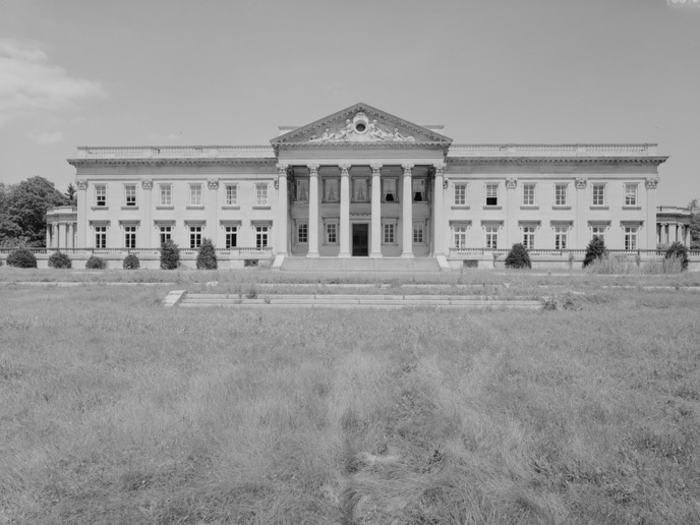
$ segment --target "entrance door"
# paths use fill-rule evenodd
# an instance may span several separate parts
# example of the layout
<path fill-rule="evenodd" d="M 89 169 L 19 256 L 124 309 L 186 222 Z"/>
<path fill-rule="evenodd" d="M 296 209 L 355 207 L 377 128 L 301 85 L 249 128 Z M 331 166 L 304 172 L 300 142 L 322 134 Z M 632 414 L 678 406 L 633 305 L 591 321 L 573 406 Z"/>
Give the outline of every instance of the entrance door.
<path fill-rule="evenodd" d="M 369 224 L 352 224 L 352 256 L 369 256 L 368 243 L 368 236 Z"/>

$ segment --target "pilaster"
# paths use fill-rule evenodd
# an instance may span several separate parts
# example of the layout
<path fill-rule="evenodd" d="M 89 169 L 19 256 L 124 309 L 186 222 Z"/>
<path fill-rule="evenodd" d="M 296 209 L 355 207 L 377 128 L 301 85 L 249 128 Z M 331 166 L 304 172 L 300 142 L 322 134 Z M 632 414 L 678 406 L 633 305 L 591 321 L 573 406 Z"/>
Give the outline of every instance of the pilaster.
<path fill-rule="evenodd" d="M 309 215 L 308 230 L 308 249 L 307 258 L 318 258 L 319 254 L 318 250 L 319 234 L 319 164 L 308 164 L 309 174 L 309 207 L 308 211 Z"/>
<path fill-rule="evenodd" d="M 570 246 L 574 249 L 585 249 L 588 243 L 589 234 L 588 225 L 586 221 L 587 194 L 586 190 L 587 186 L 587 179 L 582 177 L 576 179 L 575 183 L 576 191 L 575 197 L 576 203 L 575 217 L 576 217 L 574 237 Z"/>
<path fill-rule="evenodd" d="M 371 217 L 370 236 L 371 242 L 370 257 L 374 258 L 378 258 L 382 257 L 381 248 L 381 172 L 382 164 L 371 164 L 372 175 L 371 184 Z"/>
<path fill-rule="evenodd" d="M 517 196 L 517 178 L 511 177 L 506 179 L 506 207 L 505 205 L 506 214 L 504 226 L 505 226 L 505 242 L 506 248 L 510 249 L 515 242 L 522 242 L 519 234 L 518 213 L 518 208 L 519 204 Z"/>
<path fill-rule="evenodd" d="M 87 216 L 87 211 L 89 208 L 89 204 L 87 194 L 88 182 L 85 180 L 79 179 L 76 180 L 77 196 L 76 194 L 78 211 L 77 214 L 77 233 L 78 231 L 77 244 L 77 248 L 87 248 L 87 238 L 89 227 Z"/>
<path fill-rule="evenodd" d="M 152 219 L 152 193 L 153 183 L 152 179 L 142 179 L 141 182 L 142 190 L 143 222 L 139 226 L 137 236 L 137 247 L 141 247 L 152 248 L 152 232 L 153 228 Z"/>
<path fill-rule="evenodd" d="M 406 163 L 401 165 L 403 169 L 402 192 L 402 252 L 401 257 L 406 258 L 413 258 L 413 244 L 412 205 L 412 189 L 411 185 L 413 164 Z"/>
<path fill-rule="evenodd" d="M 435 172 L 434 179 L 433 204 L 433 255 L 445 255 L 445 248 L 444 243 L 445 237 L 444 212 L 444 184 L 445 180 L 444 177 L 445 163 L 434 163 Z"/>
<path fill-rule="evenodd" d="M 646 246 L 640 246 L 641 249 L 652 249 L 656 248 L 655 238 L 656 228 L 657 187 L 659 181 L 658 177 L 646 178 L 645 184 L 646 192 L 646 207 L 645 230 Z"/>
<path fill-rule="evenodd" d="M 349 248 L 350 244 L 350 202 L 349 179 L 349 170 L 352 166 L 347 163 L 339 164 L 341 178 L 340 179 L 340 216 L 339 245 L 340 243 L 339 258 L 345 258 L 350 257 L 350 252 Z"/>
<path fill-rule="evenodd" d="M 276 250 L 277 254 L 282 255 L 287 255 L 287 251 L 288 241 L 287 236 L 289 220 L 288 219 L 288 202 L 287 175 L 288 165 L 283 163 L 277 164 L 278 174 L 278 212 L 275 226 L 277 235 Z"/>

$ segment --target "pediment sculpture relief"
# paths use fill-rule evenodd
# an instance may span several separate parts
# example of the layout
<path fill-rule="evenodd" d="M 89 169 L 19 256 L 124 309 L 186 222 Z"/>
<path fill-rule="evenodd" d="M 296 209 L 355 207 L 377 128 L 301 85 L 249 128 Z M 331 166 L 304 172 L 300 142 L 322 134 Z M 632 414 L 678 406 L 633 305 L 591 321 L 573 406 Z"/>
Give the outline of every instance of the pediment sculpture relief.
<path fill-rule="evenodd" d="M 338 128 L 333 130 L 326 128 L 323 134 L 319 137 L 311 135 L 310 142 L 341 142 L 345 141 L 360 142 L 415 142 L 415 137 L 402 134 L 396 127 L 393 132 L 377 123 L 377 119 L 370 121 L 364 112 L 358 112 L 353 119 L 347 119 L 344 127 Z"/>

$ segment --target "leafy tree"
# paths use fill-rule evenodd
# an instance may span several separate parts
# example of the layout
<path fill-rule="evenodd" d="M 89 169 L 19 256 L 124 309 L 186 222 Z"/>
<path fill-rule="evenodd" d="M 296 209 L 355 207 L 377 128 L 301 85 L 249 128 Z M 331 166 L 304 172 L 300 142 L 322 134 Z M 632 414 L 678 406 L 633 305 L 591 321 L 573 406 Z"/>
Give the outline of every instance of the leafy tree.
<path fill-rule="evenodd" d="M 161 245 L 160 262 L 161 269 L 171 270 L 175 269 L 179 266 L 180 254 L 178 245 L 174 243 L 170 238 Z"/>
<path fill-rule="evenodd" d="M 70 205 L 76 205 L 77 203 L 77 190 L 75 186 L 71 183 L 69 183 L 66 193 L 64 194 L 65 196 L 68 200 Z"/>
<path fill-rule="evenodd" d="M 675 258 L 679 259 L 681 263 L 681 267 L 683 271 L 687 270 L 689 262 L 688 253 L 688 248 L 680 242 L 676 241 L 667 249 L 665 255 L 665 259 L 671 259 Z"/>
<path fill-rule="evenodd" d="M 603 239 L 597 236 L 596 235 L 589 243 L 586 249 L 586 253 L 584 258 L 583 265 L 584 268 L 591 264 L 597 260 L 601 260 L 605 257 L 607 251 Z"/>
<path fill-rule="evenodd" d="M 201 243 L 196 262 L 197 269 L 217 269 L 217 259 L 215 249 L 211 240 L 207 238 L 203 238 Z"/>
<path fill-rule="evenodd" d="M 515 243 L 512 247 L 505 260 L 505 264 L 506 268 L 517 268 L 515 269 L 531 268 L 531 261 L 526 248 L 520 243 Z"/>
<path fill-rule="evenodd" d="M 68 255 L 60 251 L 56 251 L 49 257 L 48 264 L 50 268 L 64 269 L 68 269 L 72 268 L 72 264 L 71 260 Z"/>
<path fill-rule="evenodd" d="M 29 250 L 25 248 L 19 248 L 8 255 L 7 260 L 7 265 L 20 268 L 37 268 L 37 261 L 35 255 Z"/>
<path fill-rule="evenodd" d="M 688 206 L 690 213 L 690 249 L 700 249 L 700 202 L 697 197 L 690 201 Z"/>
<path fill-rule="evenodd" d="M 140 269 L 140 262 L 136 254 L 129 253 L 123 262 L 123 269 L 129 270 L 136 269 Z"/>

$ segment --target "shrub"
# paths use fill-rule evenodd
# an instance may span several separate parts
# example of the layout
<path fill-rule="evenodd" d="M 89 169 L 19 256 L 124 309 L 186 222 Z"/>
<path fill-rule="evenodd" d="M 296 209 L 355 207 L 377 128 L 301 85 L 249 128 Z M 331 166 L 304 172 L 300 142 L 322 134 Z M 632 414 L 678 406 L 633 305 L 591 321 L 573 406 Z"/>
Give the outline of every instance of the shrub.
<path fill-rule="evenodd" d="M 87 260 L 85 265 L 86 269 L 95 269 L 102 270 L 107 268 L 107 263 L 105 259 L 93 255 Z"/>
<path fill-rule="evenodd" d="M 175 269 L 179 266 L 180 256 L 179 247 L 170 238 L 161 245 L 160 264 L 161 269 L 171 270 Z"/>
<path fill-rule="evenodd" d="M 129 253 L 123 262 L 123 269 L 129 270 L 138 269 L 140 268 L 140 262 L 138 258 L 135 254 Z"/>
<path fill-rule="evenodd" d="M 604 242 L 602 238 L 595 236 L 589 243 L 586 249 L 586 253 L 584 258 L 583 265 L 584 269 L 595 261 L 599 261 L 606 257 L 607 251 Z"/>
<path fill-rule="evenodd" d="M 688 247 L 677 241 L 672 244 L 668 248 L 665 253 L 665 259 L 679 259 L 681 266 L 681 270 L 683 271 L 687 270 L 689 262 L 688 259 Z"/>
<path fill-rule="evenodd" d="M 515 243 L 505 259 L 505 264 L 506 268 L 514 268 L 516 269 L 531 268 L 531 261 L 528 252 L 522 243 Z"/>
<path fill-rule="evenodd" d="M 67 254 L 57 251 L 51 255 L 48 261 L 49 268 L 68 269 L 72 268 L 72 263 L 70 259 Z"/>
<path fill-rule="evenodd" d="M 20 268 L 37 268 L 37 261 L 35 256 L 32 252 L 25 248 L 19 248 L 8 255 L 7 260 L 7 265 Z"/>
<path fill-rule="evenodd" d="M 217 269 L 217 261 L 215 249 L 211 240 L 203 237 L 196 260 L 196 265 L 197 269 L 206 269 L 208 270 Z"/>

